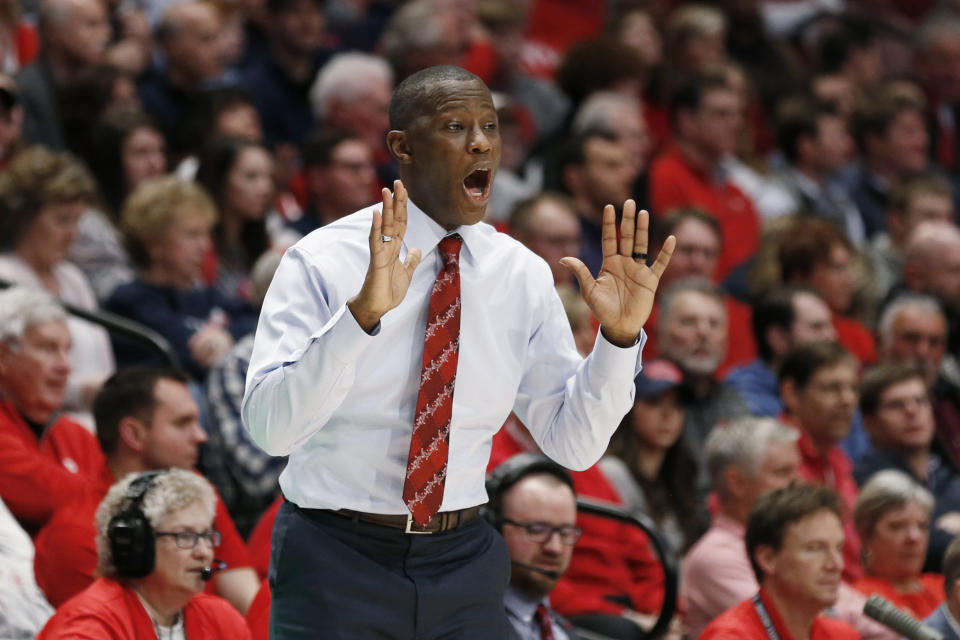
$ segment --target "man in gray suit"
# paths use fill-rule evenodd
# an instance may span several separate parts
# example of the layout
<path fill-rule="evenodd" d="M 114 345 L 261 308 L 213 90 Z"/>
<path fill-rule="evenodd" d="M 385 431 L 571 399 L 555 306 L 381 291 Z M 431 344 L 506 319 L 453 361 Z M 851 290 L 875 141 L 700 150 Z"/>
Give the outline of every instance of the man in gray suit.
<path fill-rule="evenodd" d="M 946 640 L 960 640 L 960 586 L 960 537 L 956 537 L 948 547 L 943 560 L 942 570 L 945 580 L 946 601 L 925 620 L 925 624 L 941 632 Z"/>

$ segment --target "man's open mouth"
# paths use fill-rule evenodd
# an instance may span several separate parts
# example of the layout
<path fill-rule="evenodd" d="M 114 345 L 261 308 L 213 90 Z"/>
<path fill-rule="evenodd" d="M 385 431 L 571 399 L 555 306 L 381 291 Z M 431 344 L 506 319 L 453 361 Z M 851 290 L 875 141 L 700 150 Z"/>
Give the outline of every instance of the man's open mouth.
<path fill-rule="evenodd" d="M 468 174 L 463 181 L 464 190 L 473 201 L 479 204 L 485 204 L 489 197 L 492 172 L 490 169 L 477 169 Z"/>

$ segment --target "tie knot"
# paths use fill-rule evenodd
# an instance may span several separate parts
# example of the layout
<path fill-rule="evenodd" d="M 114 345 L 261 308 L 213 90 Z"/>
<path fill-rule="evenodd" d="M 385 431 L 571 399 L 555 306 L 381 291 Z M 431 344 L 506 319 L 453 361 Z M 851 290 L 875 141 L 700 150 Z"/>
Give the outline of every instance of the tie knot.
<path fill-rule="evenodd" d="M 442 238 L 438 245 L 438 249 L 445 263 L 458 260 L 460 250 L 463 242 L 462 237 L 458 234 L 452 234 Z"/>

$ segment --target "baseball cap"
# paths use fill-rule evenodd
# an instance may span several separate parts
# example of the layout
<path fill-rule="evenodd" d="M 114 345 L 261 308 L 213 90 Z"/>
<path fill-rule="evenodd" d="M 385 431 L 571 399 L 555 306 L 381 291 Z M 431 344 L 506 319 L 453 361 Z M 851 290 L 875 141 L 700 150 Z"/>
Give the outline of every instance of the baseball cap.
<path fill-rule="evenodd" d="M 642 369 L 635 379 L 636 399 L 646 399 L 658 396 L 680 384 L 683 378 L 681 371 L 671 362 L 661 359 L 657 359 L 643 364 Z"/>

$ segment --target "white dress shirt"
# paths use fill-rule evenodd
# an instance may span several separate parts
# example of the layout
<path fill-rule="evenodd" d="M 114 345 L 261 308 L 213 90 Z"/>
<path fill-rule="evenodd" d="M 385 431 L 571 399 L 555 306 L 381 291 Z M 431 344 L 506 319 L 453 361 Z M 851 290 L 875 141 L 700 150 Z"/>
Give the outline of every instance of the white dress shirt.
<path fill-rule="evenodd" d="M 347 509 L 374 513 L 407 514 L 402 493 L 419 385 L 428 304 L 433 284 L 442 262 L 436 247 L 446 231 L 411 202 L 401 258 L 414 246 L 424 254 L 401 305 L 385 314 L 371 336 L 363 331 L 345 305 L 360 289 L 369 264 L 368 240 L 374 206 L 364 209 L 311 233 L 286 252 L 266 296 L 257 330 L 241 412 L 252 439 L 269 454 L 291 456 L 279 480 L 286 499 L 304 508 Z M 598 461 L 619 421 L 632 405 L 644 334 L 634 347 L 620 349 L 598 336 L 594 350 L 586 360 L 579 356 L 548 265 L 518 242 L 484 223 L 456 228 L 464 241 L 459 260 L 462 304 L 458 368 L 453 403 L 447 475 L 441 511 L 462 509 L 486 502 L 484 480 L 493 437 L 513 409 L 548 456 L 573 469 L 584 469 Z"/>

